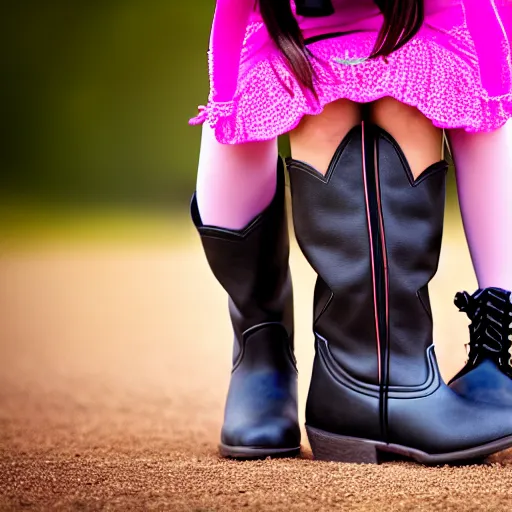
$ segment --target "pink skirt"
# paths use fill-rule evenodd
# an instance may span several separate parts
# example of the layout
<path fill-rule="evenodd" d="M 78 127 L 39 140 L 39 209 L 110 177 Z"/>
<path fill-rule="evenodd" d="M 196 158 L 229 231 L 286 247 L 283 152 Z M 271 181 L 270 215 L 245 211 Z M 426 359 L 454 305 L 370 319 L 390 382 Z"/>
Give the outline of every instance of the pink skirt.
<path fill-rule="evenodd" d="M 307 45 L 315 75 L 316 97 L 298 83 L 270 38 L 261 20 L 255 13 L 247 29 L 238 76 L 237 91 L 232 101 L 222 103 L 210 101 L 190 123 L 197 124 L 207 122 L 214 128 L 217 140 L 222 143 L 233 144 L 272 139 L 293 129 L 304 115 L 318 115 L 326 104 L 343 98 L 362 103 L 370 102 L 389 96 L 417 108 L 438 127 L 447 129 L 462 128 L 470 132 L 491 131 L 500 127 L 512 116 L 512 88 L 509 82 L 510 69 L 497 70 L 497 75 L 503 74 L 502 83 L 498 84 L 499 94 L 492 94 L 482 78 L 481 56 L 477 51 L 462 4 L 456 0 L 430 0 L 434 2 L 446 2 L 446 8 L 428 11 L 428 0 L 425 25 L 413 40 L 387 58 L 366 59 L 373 47 L 382 21 L 378 12 L 368 12 L 368 17 L 328 28 L 329 37 L 318 39 L 318 19 L 298 19 L 305 37 L 315 36 Z M 510 54 L 501 60 L 510 67 Z M 500 48 L 504 52 L 510 52 L 508 48 Z M 215 58 L 210 54 L 210 63 Z"/>

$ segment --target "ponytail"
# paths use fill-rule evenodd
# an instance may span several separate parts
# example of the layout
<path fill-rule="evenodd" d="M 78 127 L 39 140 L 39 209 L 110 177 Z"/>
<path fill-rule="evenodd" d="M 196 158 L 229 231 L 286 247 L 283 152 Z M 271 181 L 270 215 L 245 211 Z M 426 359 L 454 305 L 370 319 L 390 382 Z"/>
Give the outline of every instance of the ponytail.
<path fill-rule="evenodd" d="M 296 19 L 292 12 L 291 7 L 290 0 L 259 0 L 259 6 L 261 15 L 269 33 L 272 39 L 279 49 L 286 60 L 291 70 L 302 85 L 314 92 L 313 77 L 313 71 L 310 62 L 308 58 L 303 36 Z"/>
<path fill-rule="evenodd" d="M 402 47 L 412 39 L 420 29 L 424 21 L 424 0 L 373 0 L 381 11 L 384 18 L 384 22 L 371 55 L 372 58 L 388 55 Z"/>

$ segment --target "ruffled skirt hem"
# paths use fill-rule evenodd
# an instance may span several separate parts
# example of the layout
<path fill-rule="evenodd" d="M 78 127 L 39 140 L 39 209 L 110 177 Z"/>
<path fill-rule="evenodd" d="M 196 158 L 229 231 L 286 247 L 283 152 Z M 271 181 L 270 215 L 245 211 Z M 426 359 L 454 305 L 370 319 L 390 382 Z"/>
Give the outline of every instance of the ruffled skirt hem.
<path fill-rule="evenodd" d="M 405 104 L 416 107 L 439 128 L 450 129 L 460 128 L 470 132 L 492 131 L 499 128 L 512 117 L 512 94 L 491 98 L 481 84 L 477 58 L 470 52 L 462 53 L 459 48 L 450 48 L 438 43 L 427 30 L 422 30 L 410 43 L 387 58 L 368 60 L 361 56 L 368 55 L 374 43 L 374 33 L 356 33 L 318 41 L 308 46 L 315 75 L 316 97 L 295 79 L 277 49 L 271 47 L 265 52 L 258 52 L 258 58 L 247 59 L 241 65 L 237 92 L 233 101 L 221 103 L 213 101 L 201 108 L 198 116 L 190 120 L 190 124 L 197 125 L 206 122 L 213 127 L 218 141 L 227 144 L 235 144 L 252 141 L 270 140 L 295 128 L 304 115 L 318 115 L 328 103 L 344 98 L 359 103 L 368 103 L 387 96 L 392 97 Z"/>

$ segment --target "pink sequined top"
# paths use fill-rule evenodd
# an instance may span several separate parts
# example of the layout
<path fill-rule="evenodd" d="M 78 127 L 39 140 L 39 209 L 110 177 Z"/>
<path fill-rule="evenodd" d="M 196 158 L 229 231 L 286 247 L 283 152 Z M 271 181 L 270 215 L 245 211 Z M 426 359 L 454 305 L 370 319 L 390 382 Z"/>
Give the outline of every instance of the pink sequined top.
<path fill-rule="evenodd" d="M 466 22 L 474 42 L 478 55 L 482 81 L 490 96 L 499 96 L 509 93 L 512 81 L 512 73 L 509 36 L 512 36 L 512 0 L 425 0 L 425 8 L 427 13 L 446 10 L 446 6 L 463 4 L 466 15 Z M 254 10 L 255 0 L 217 0 L 210 44 L 212 58 L 211 67 L 211 100 L 218 102 L 227 102 L 232 100 L 236 92 L 241 52 L 247 27 L 251 21 L 261 20 L 259 14 Z M 304 37 L 308 38 L 327 33 L 334 27 L 347 25 L 346 21 L 348 17 L 356 26 L 359 20 L 365 23 L 364 30 L 378 30 L 381 23 L 378 9 L 371 0 L 333 0 L 334 14 L 325 18 L 323 23 L 319 24 L 317 19 L 297 16 Z"/>

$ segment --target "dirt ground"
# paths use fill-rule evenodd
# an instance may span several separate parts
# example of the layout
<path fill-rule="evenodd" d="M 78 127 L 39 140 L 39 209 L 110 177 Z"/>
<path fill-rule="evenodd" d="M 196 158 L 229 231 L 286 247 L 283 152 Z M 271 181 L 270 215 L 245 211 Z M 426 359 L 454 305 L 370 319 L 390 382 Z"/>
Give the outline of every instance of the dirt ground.
<path fill-rule="evenodd" d="M 145 510 L 204 511 L 273 510 L 280 511 L 329 510 L 407 511 L 411 510 L 494 511 L 512 509 L 512 452 L 503 453 L 481 466 L 429 468 L 399 461 L 378 466 L 312 462 L 305 436 L 302 459 L 242 462 L 220 460 L 216 451 L 230 366 L 231 338 L 223 294 L 208 271 L 195 238 L 177 247 L 62 247 L 0 252 L 0 510 Z M 446 238 L 441 267 L 432 289 L 438 351 L 443 373 L 448 379 L 459 367 L 465 358 L 466 321 L 452 304 L 454 292 L 475 286 L 468 255 L 458 236 Z M 295 246 L 292 260 L 296 294 L 301 410 L 305 402 L 313 354 L 310 326 L 313 276 Z"/>

